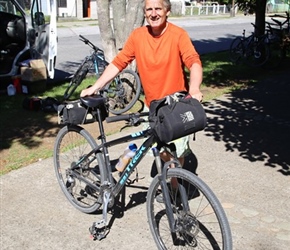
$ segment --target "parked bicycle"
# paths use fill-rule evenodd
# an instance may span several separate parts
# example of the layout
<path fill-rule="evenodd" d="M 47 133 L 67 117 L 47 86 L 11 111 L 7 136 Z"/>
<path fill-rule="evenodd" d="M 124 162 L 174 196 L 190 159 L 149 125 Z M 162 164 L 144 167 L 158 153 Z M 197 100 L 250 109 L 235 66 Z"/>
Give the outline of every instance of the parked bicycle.
<path fill-rule="evenodd" d="M 141 91 L 141 82 L 139 77 L 137 73 L 130 69 L 126 69 L 121 72 L 108 84 L 103 89 L 105 97 L 109 97 L 109 110 L 111 113 L 116 115 L 124 113 L 132 108 L 139 98 Z M 90 55 L 86 57 L 73 76 L 69 84 L 66 89 L 63 97 L 63 101 L 69 101 L 76 89 L 81 83 L 85 78 L 90 70 L 94 70 L 96 77 L 99 77 L 103 72 L 109 63 L 105 59 L 104 51 L 97 47 L 93 43 L 83 36 L 79 35 L 81 41 L 88 45 L 92 50 Z"/>
<path fill-rule="evenodd" d="M 107 213 L 114 205 L 118 199 L 123 188 L 130 185 L 128 181 L 131 175 L 149 150 L 152 149 L 158 173 L 151 183 L 148 190 L 146 207 L 150 230 L 158 249 L 186 249 L 190 248 L 205 249 L 217 249 L 232 250 L 232 241 L 230 227 L 225 213 L 218 199 L 208 185 L 193 173 L 183 169 L 175 154 L 175 145 L 160 142 L 150 129 L 127 135 L 107 142 L 104 130 L 103 122 L 127 121 L 129 126 L 136 126 L 143 122 L 148 113 L 133 113 L 109 117 L 105 107 L 108 100 L 100 95 L 80 99 L 82 105 L 92 112 L 98 124 L 100 135 L 98 144 L 87 130 L 78 125 L 67 124 L 59 132 L 56 139 L 54 149 L 54 166 L 58 182 L 64 194 L 70 203 L 78 210 L 85 213 L 94 213 L 102 208 L 102 219 L 91 226 L 90 231 L 93 238 L 100 240 L 106 236 L 109 230 Z M 113 177 L 114 170 L 108 149 L 125 142 L 135 141 L 142 138 L 146 138 L 138 149 L 130 162 L 118 178 Z M 173 160 L 162 165 L 159 152 L 164 147 L 171 152 Z M 162 203 L 155 198 L 162 192 L 163 198 Z M 173 186 L 171 179 L 177 180 Z M 156 142 L 157 146 L 153 147 Z"/>
<path fill-rule="evenodd" d="M 266 64 L 262 67 L 268 68 L 272 68 L 270 69 L 276 68 L 281 65 L 284 60 L 285 59 L 290 48 L 290 37 L 289 12 L 285 12 L 285 15 L 280 15 L 276 14 L 270 16 L 272 22 L 266 22 L 266 32 L 268 37 L 270 52 L 270 57 Z"/>
<path fill-rule="evenodd" d="M 258 67 L 264 65 L 270 57 L 270 51 L 268 45 L 268 40 L 266 35 L 256 36 L 254 32 L 248 37 L 245 36 L 245 30 L 243 30 L 242 37 L 238 37 L 233 40 L 230 46 L 229 55 L 232 62 L 236 64 L 241 63 L 245 63 L 252 67 Z M 256 28 L 255 24 L 250 23 Z"/>

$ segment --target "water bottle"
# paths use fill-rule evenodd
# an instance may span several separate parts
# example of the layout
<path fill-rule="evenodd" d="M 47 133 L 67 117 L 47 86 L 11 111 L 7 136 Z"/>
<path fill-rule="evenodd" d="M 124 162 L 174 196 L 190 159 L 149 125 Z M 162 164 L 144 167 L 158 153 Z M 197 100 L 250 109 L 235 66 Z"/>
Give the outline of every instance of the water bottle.
<path fill-rule="evenodd" d="M 128 164 L 133 156 L 135 155 L 137 149 L 137 145 L 133 143 L 129 145 L 124 152 L 119 158 L 119 160 L 115 167 L 119 172 L 122 172 Z"/>
<path fill-rule="evenodd" d="M 7 88 L 7 92 L 8 96 L 14 96 L 16 94 L 16 90 L 14 86 L 15 85 L 10 84 Z"/>

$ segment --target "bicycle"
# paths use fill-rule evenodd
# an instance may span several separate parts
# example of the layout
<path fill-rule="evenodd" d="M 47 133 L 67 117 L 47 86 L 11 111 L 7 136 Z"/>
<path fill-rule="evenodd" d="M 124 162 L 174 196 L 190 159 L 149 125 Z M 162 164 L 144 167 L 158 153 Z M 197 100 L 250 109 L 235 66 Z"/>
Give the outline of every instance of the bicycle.
<path fill-rule="evenodd" d="M 256 36 L 254 32 L 248 37 L 245 36 L 245 30 L 243 30 L 242 37 L 238 37 L 233 40 L 230 46 L 229 53 L 230 59 L 233 63 L 237 64 L 243 62 L 252 67 L 258 67 L 264 65 L 270 57 L 270 53 L 268 45 L 268 40 L 266 35 L 260 36 Z M 251 23 L 255 28 L 256 24 Z"/>
<path fill-rule="evenodd" d="M 148 113 L 137 113 L 125 114 L 106 118 L 106 113 L 102 111 L 108 100 L 98 94 L 97 96 L 81 98 L 83 105 L 94 110 L 100 132 L 99 145 L 87 130 L 78 125 L 69 124 L 64 126 L 57 135 L 54 148 L 54 166 L 58 182 L 64 194 L 73 207 L 84 213 L 94 213 L 102 208 L 102 220 L 93 223 L 89 230 L 94 240 L 102 240 L 109 232 L 107 215 L 108 209 L 112 209 L 120 197 L 121 190 L 130 185 L 129 178 L 151 147 L 152 149 L 158 173 L 153 179 L 148 189 L 146 207 L 150 230 L 158 249 L 198 247 L 209 249 L 217 249 L 232 250 L 232 239 L 229 224 L 225 213 L 218 199 L 208 186 L 196 175 L 182 168 L 176 157 L 174 144 L 166 144 L 159 141 L 150 128 L 112 140 L 107 141 L 104 130 L 103 121 L 109 122 L 126 121 L 128 126 L 136 126 L 141 124 Z M 143 138 L 143 143 L 137 150 L 135 155 L 117 179 L 115 176 L 109 153 L 108 148 L 127 142 Z M 167 162 L 162 166 L 159 150 L 164 147 L 171 153 L 174 160 Z M 163 202 L 158 202 L 157 198 L 161 191 L 163 198 Z M 177 180 L 177 184 L 172 184 L 172 179 Z M 172 163 L 176 168 L 171 168 Z M 157 146 L 153 147 L 156 142 Z"/>
<path fill-rule="evenodd" d="M 286 14 L 287 15 L 282 15 L 274 14 L 276 15 L 271 15 L 271 20 L 275 23 L 266 22 L 267 27 L 266 28 L 266 32 L 268 37 L 270 52 L 270 57 L 266 64 L 262 66 L 267 69 L 271 69 L 276 68 L 281 65 L 281 64 L 284 60 L 290 48 L 290 37 L 289 12 L 285 12 Z M 275 18 L 282 18 L 286 20 L 282 21 L 281 21 Z"/>
<path fill-rule="evenodd" d="M 104 87 L 104 95 L 110 99 L 109 104 L 110 104 L 109 109 L 111 113 L 116 115 L 124 113 L 132 108 L 139 98 L 141 91 L 141 82 L 139 77 L 137 73 L 129 69 L 125 69 L 117 75 L 111 82 Z M 85 78 L 90 70 L 94 69 L 96 77 L 99 77 L 103 72 L 109 63 L 105 60 L 104 51 L 97 47 L 93 43 L 83 36 L 79 35 L 81 41 L 88 45 L 92 50 L 90 55 L 86 57 L 77 70 L 66 89 L 63 97 L 63 101 L 68 101 L 77 88 Z"/>

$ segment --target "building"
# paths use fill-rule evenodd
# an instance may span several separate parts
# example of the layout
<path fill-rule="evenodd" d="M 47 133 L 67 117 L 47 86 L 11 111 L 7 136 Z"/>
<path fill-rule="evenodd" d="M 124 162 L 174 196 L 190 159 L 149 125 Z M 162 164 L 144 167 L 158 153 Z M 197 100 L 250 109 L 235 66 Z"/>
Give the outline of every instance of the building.
<path fill-rule="evenodd" d="M 88 18 L 97 19 L 97 5 L 96 0 L 58 0 L 58 16 L 61 17 L 69 17 L 81 19 L 82 18 Z M 44 1 L 49 1 L 47 0 L 41 0 Z"/>

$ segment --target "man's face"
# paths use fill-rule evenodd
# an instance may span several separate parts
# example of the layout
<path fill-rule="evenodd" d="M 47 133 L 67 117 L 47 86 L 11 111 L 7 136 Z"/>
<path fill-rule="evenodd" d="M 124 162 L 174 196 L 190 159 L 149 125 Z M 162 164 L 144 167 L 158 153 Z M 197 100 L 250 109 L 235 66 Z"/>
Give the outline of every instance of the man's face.
<path fill-rule="evenodd" d="M 146 0 L 145 3 L 145 17 L 147 21 L 148 24 L 153 28 L 157 28 L 161 26 L 166 22 L 166 19 L 170 12 L 166 9 L 163 3 L 163 0 Z"/>

